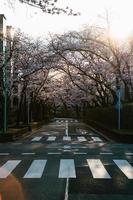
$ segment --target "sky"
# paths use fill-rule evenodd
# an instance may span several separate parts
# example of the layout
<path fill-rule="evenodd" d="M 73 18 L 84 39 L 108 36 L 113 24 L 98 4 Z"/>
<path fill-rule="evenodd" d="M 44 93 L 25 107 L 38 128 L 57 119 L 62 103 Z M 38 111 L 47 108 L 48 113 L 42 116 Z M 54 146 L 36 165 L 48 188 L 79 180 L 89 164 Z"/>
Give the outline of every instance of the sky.
<path fill-rule="evenodd" d="M 24 32 L 34 37 L 38 37 L 45 36 L 50 33 L 62 33 L 66 32 L 70 30 L 81 30 L 86 25 L 90 25 L 90 26 L 94 25 L 104 27 L 107 25 L 106 19 L 106 10 L 109 15 L 110 26 L 110 30 L 113 37 L 120 39 L 127 38 L 128 34 L 133 33 L 133 0 L 58 0 L 59 6 L 64 7 L 68 6 L 74 10 L 82 14 L 79 16 L 52 15 L 44 13 L 39 9 L 34 8 L 29 6 L 25 4 L 21 4 L 18 0 L 0 0 L 0 13 L 5 15 L 7 19 L 7 25 L 11 25 L 19 28 Z M 10 3 L 11 1 L 15 3 L 12 6 Z"/>

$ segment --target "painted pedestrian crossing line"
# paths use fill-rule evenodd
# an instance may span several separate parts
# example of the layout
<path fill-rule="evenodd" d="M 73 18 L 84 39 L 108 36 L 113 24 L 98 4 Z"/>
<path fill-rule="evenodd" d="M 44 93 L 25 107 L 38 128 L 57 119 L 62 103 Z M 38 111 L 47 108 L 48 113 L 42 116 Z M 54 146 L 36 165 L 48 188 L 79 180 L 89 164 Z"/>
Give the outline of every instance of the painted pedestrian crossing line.
<path fill-rule="evenodd" d="M 94 142 L 102 142 L 102 140 L 98 137 L 91 137 Z"/>
<path fill-rule="evenodd" d="M 34 160 L 31 165 L 30 167 L 24 176 L 24 178 L 41 178 L 42 175 L 46 164 L 47 160 Z"/>
<path fill-rule="evenodd" d="M 91 174 L 89 178 L 98 179 L 112 179 L 113 177 L 112 173 L 107 168 L 105 164 L 99 159 L 85 159 L 87 170 L 91 172 Z M 45 159 L 40 159 L 36 160 L 33 160 L 25 170 L 24 174 L 19 178 L 28 179 L 38 179 L 42 178 L 42 177 L 49 162 L 49 160 Z M 78 167 L 74 159 L 62 159 L 58 160 L 58 173 L 56 177 L 60 179 L 61 178 L 77 178 L 77 167 Z M 7 160 L 0 168 L 0 179 L 5 179 L 9 177 L 12 173 L 14 174 L 16 169 L 21 168 L 21 164 L 22 164 L 24 168 L 23 161 L 24 160 Z M 113 164 L 111 166 L 115 168 L 121 172 L 126 178 L 130 180 L 131 178 L 133 181 L 133 166 L 126 160 L 119 159 L 117 159 L 112 160 Z M 55 165 L 54 164 L 52 169 L 54 172 L 54 169 Z M 83 171 L 84 173 L 84 169 L 83 167 Z"/>
<path fill-rule="evenodd" d="M 56 136 L 48 136 L 46 139 L 46 141 L 51 142 L 57 141 L 59 140 L 64 141 L 68 141 L 77 140 L 79 142 L 93 141 L 94 142 L 103 142 L 103 141 L 102 139 L 98 137 L 94 137 L 93 135 L 93 137 L 89 137 L 88 139 L 88 137 L 80 136 L 73 137 L 69 136 L 64 136 L 60 137 Z M 35 137 L 31 139 L 31 142 L 39 142 L 44 138 L 46 137 L 37 136 L 39 137 Z"/>
<path fill-rule="evenodd" d="M 74 160 L 72 159 L 61 159 L 60 162 L 59 177 L 60 178 L 76 178 L 76 174 L 75 169 Z"/>
<path fill-rule="evenodd" d="M 55 141 L 56 137 L 54 136 L 49 136 L 47 140 L 48 141 Z"/>
<path fill-rule="evenodd" d="M 88 140 L 84 137 L 80 137 L 82 136 L 76 138 L 78 138 L 78 141 L 83 142 Z"/>
<path fill-rule="evenodd" d="M 64 136 L 63 139 L 63 141 L 71 141 L 71 137 L 69 136 Z"/>
<path fill-rule="evenodd" d="M 22 160 L 10 160 L 6 162 L 0 169 L 0 178 L 7 178 L 8 175 L 9 177 L 9 175 L 17 166 L 21 161 Z"/>
<path fill-rule="evenodd" d="M 67 121 L 73 123 L 77 123 L 78 121 L 79 120 L 70 119 L 66 120 L 65 118 L 65 120 L 61 120 L 61 118 L 59 121 L 59 119 L 55 121 L 57 122 L 55 123 L 63 123 Z"/>
<path fill-rule="evenodd" d="M 35 137 L 30 141 L 40 141 L 42 138 L 43 137 Z"/>
<path fill-rule="evenodd" d="M 87 159 L 87 162 L 89 166 L 93 176 L 93 178 L 97 178 L 100 179 L 101 178 L 106 179 L 110 179 L 111 178 L 107 171 L 106 170 L 102 163 L 99 159 Z"/>

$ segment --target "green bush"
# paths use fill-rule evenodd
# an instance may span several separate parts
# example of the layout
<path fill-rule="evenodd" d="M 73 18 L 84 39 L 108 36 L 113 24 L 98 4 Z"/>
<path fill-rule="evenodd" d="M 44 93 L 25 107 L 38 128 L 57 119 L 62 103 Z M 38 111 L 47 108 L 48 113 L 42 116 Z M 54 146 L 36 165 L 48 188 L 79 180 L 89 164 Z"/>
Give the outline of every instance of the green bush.
<path fill-rule="evenodd" d="M 83 120 L 88 123 L 91 120 L 101 123 L 111 128 L 117 128 L 118 120 L 118 110 L 116 110 L 114 106 L 109 106 L 111 107 L 104 107 L 91 108 L 87 110 L 85 116 L 83 116 Z M 121 128 L 126 129 L 133 129 L 133 104 L 125 104 L 121 110 Z"/>

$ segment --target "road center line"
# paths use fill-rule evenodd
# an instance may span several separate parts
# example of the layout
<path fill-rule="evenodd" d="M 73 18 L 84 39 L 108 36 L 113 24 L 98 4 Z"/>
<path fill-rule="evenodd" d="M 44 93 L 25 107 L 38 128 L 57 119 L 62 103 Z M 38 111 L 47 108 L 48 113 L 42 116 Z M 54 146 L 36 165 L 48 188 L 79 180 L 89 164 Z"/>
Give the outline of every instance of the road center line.
<path fill-rule="evenodd" d="M 66 182 L 65 195 L 65 199 L 63 200 L 68 200 L 68 196 L 69 184 L 69 178 L 67 178 Z"/>
<path fill-rule="evenodd" d="M 65 133 L 68 138 L 68 120 L 66 120 L 66 126 Z"/>

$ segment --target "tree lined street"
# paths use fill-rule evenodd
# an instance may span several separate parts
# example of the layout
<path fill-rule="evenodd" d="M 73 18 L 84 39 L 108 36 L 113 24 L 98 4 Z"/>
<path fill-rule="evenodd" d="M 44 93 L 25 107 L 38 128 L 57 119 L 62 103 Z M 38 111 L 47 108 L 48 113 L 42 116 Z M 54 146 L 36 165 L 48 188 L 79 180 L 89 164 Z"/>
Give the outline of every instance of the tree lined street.
<path fill-rule="evenodd" d="M 0 118 L 0 200 L 113 200 L 133 200 L 133 125 L 132 121 L 133 117 L 133 28 L 131 21 L 132 17 L 132 1 L 128 1 L 112 0 L 108 1 L 102 0 L 85 1 L 45 0 L 1 0 L 0 5 Z"/>

